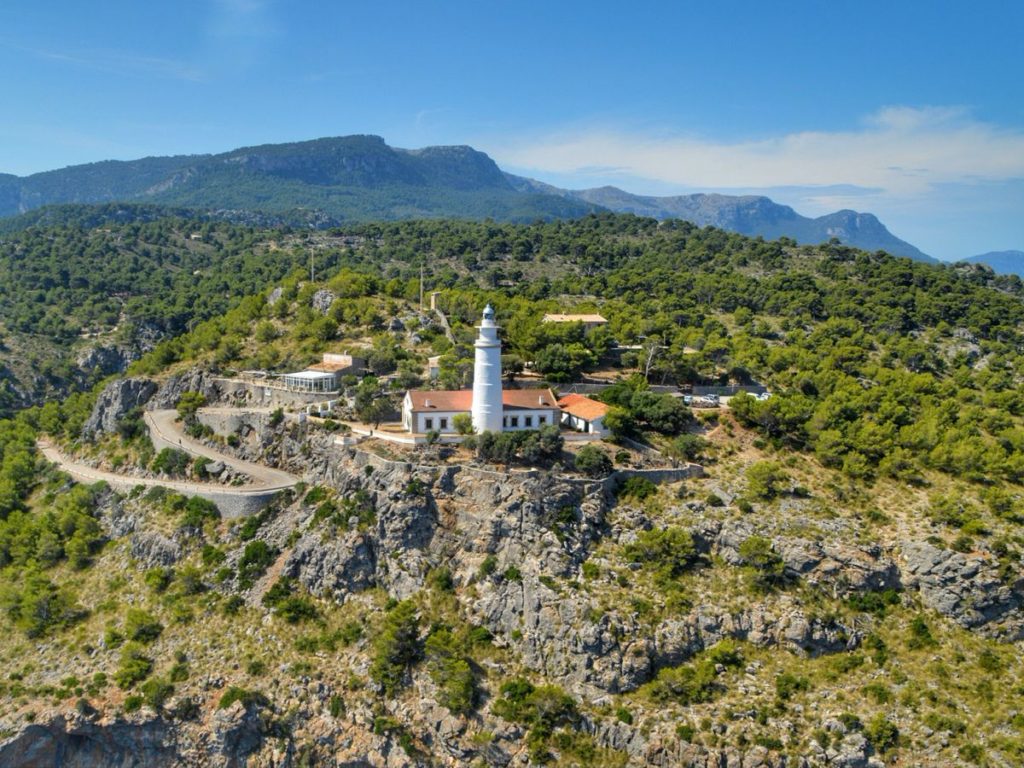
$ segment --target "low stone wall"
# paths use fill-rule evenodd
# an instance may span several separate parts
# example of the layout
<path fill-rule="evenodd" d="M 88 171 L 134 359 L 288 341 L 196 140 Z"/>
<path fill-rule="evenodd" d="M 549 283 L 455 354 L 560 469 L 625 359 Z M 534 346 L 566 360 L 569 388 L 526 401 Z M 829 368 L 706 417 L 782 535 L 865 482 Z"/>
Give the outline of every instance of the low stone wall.
<path fill-rule="evenodd" d="M 222 377 L 217 377 L 212 379 L 221 392 L 223 401 L 257 407 L 282 408 L 301 407 L 311 404 L 323 402 L 330 399 L 337 399 L 337 393 L 306 393 L 291 391 L 273 383 Z"/>
<path fill-rule="evenodd" d="M 696 464 L 688 464 L 683 467 L 644 469 L 620 469 L 612 473 L 609 478 L 618 481 L 623 481 L 631 477 L 641 477 L 647 479 L 656 484 L 676 482 L 693 477 L 702 477 L 704 473 L 703 466 Z"/>
<path fill-rule="evenodd" d="M 216 434 L 223 435 L 235 434 L 241 429 L 246 426 L 257 430 L 261 430 L 268 426 L 269 415 L 265 413 L 241 410 L 229 413 L 223 410 L 207 411 L 200 409 L 196 415 L 199 422 L 213 430 Z"/>

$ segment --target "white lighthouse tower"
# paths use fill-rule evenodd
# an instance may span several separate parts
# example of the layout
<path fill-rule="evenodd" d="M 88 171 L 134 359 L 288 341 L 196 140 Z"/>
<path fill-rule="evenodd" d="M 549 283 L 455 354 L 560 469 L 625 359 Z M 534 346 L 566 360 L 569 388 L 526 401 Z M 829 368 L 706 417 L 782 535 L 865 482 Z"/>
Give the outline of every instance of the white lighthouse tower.
<path fill-rule="evenodd" d="M 501 342 L 498 336 L 498 327 L 494 321 L 494 309 L 488 304 L 483 312 L 481 323 L 478 327 L 479 335 L 475 342 L 475 358 L 471 413 L 473 427 L 478 434 L 487 431 L 501 432 L 503 428 L 503 412 L 501 350 Z"/>

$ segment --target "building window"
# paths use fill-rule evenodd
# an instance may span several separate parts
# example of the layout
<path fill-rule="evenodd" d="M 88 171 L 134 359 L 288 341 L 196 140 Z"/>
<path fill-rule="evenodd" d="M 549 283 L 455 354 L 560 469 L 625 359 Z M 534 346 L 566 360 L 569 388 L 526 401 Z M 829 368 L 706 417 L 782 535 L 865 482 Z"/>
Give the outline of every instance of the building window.
<path fill-rule="evenodd" d="M 440 418 L 439 423 L 440 421 L 440 430 L 446 430 L 448 427 L 448 419 L 446 418 Z"/>
<path fill-rule="evenodd" d="M 532 420 L 533 422 L 532 416 L 525 416 L 524 419 L 524 425 L 527 429 L 532 427 Z"/>
<path fill-rule="evenodd" d="M 518 421 L 519 421 L 518 417 L 514 416 L 510 418 L 510 426 L 513 428 L 518 428 Z"/>
<path fill-rule="evenodd" d="M 538 416 L 538 426 L 542 426 L 546 425 L 547 421 L 547 420 L 546 416 L 540 415 L 542 416 Z"/>
<path fill-rule="evenodd" d="M 506 416 L 504 417 L 503 418 L 503 427 L 508 427 L 508 422 L 509 420 L 507 416 Z"/>
<path fill-rule="evenodd" d="M 431 418 L 426 418 L 424 422 L 426 431 L 429 431 L 433 429 L 433 419 Z"/>

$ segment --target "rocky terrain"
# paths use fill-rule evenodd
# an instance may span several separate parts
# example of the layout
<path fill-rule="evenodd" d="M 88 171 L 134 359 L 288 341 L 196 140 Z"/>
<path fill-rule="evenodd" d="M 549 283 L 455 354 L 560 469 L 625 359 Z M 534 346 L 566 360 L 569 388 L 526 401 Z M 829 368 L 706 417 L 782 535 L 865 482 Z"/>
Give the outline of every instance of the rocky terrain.
<path fill-rule="evenodd" d="M 306 484 L 248 520 L 229 523 L 209 518 L 183 522 L 174 495 L 101 493 L 96 513 L 109 542 L 94 566 L 78 574 L 78 599 L 88 615 L 66 640 L 30 640 L 35 662 L 16 663 L 26 644 L 10 637 L 0 650 L 12 672 L 0 709 L 0 764 L 7 766 L 253 766 L 574 765 L 817 766 L 946 765 L 966 759 L 963 701 L 990 686 L 1019 685 L 1021 670 L 1012 645 L 1024 639 L 1023 582 L 998 571 L 992 551 L 954 552 L 926 533 L 831 512 L 825 489 L 808 488 L 745 512 L 726 502 L 743 491 L 728 461 L 643 498 L 623 493 L 616 483 L 555 471 L 500 470 L 439 448 L 394 456 L 373 443 L 339 446 L 331 433 L 256 416 L 242 418 L 228 451 L 302 474 Z M 86 430 L 108 432 L 135 407 L 166 407 L 193 390 L 216 402 L 220 391 L 202 372 L 190 372 L 157 384 L 142 380 L 114 381 L 98 399 Z M 132 648 L 152 662 L 154 686 L 114 685 Z M 144 610 L 159 624 L 154 636 L 132 643 L 132 610 Z M 943 693 L 934 671 L 939 653 L 965 680 Z M 979 676 L 975 659 L 992 657 L 1000 663 Z M 961 715 L 939 714 L 944 695 Z M 455 679 L 469 701 L 453 703 Z M 867 710 L 862 685 L 881 705 Z M 999 723 L 1017 715 L 1000 710 Z"/>

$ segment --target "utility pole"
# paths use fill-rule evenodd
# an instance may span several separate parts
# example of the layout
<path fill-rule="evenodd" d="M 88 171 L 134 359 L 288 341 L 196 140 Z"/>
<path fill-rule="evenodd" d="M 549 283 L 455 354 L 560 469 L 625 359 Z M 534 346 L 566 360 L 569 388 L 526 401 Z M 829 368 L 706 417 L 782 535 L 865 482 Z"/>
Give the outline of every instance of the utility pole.
<path fill-rule="evenodd" d="M 424 285 L 424 267 L 421 261 L 420 269 L 419 290 L 419 310 L 421 314 L 423 311 Z"/>

